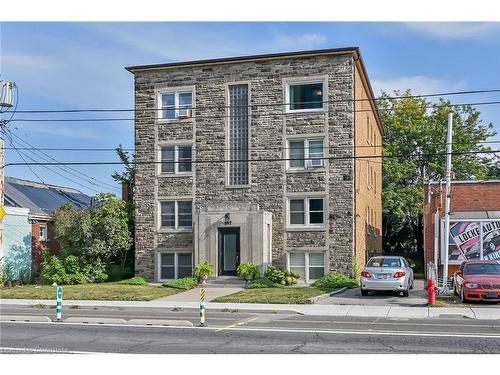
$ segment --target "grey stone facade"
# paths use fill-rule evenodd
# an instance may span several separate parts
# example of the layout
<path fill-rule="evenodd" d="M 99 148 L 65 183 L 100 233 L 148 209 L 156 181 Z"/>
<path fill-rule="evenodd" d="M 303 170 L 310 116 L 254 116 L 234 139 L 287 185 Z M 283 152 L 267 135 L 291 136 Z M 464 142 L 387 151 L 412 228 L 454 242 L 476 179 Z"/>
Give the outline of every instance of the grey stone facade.
<path fill-rule="evenodd" d="M 250 162 L 250 184 L 243 188 L 227 188 L 226 183 L 227 162 L 205 162 L 225 159 L 226 127 L 227 85 L 242 82 L 249 84 L 250 104 L 250 160 L 284 159 L 287 137 L 313 134 L 325 137 L 325 156 L 354 156 L 354 77 L 355 53 L 349 51 L 345 53 L 248 60 L 213 64 L 197 64 L 151 69 L 138 67 L 129 69 L 135 74 L 135 141 L 137 166 L 135 175 L 136 233 L 136 272 L 157 279 L 157 251 L 171 249 L 195 250 L 194 231 L 163 231 L 158 229 L 158 199 L 182 197 L 193 200 L 193 218 L 203 207 L 242 203 L 252 205 L 272 215 L 272 263 L 286 268 L 286 253 L 294 249 L 326 251 L 325 272 L 332 270 L 353 273 L 355 213 L 354 194 L 355 175 L 353 159 L 324 160 L 324 167 L 316 171 L 287 173 L 284 161 Z M 325 77 L 327 82 L 328 111 L 309 113 L 286 113 L 283 106 L 286 81 L 308 77 Z M 287 199 L 290 194 L 312 193 L 324 195 L 326 203 L 326 224 L 324 230 L 286 230 Z M 163 142 L 192 141 L 194 162 L 192 176 L 158 176 L 158 165 L 150 162 L 159 161 L 158 146 Z M 194 110 L 191 118 L 165 123 L 157 119 L 158 89 L 192 87 Z"/>

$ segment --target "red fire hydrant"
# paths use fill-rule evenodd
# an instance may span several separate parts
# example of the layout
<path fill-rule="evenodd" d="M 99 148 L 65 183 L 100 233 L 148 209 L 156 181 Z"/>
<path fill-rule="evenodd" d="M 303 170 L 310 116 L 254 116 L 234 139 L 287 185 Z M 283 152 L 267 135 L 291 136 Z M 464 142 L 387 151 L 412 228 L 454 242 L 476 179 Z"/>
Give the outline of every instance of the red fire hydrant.
<path fill-rule="evenodd" d="M 432 279 L 428 279 L 427 289 L 428 297 L 428 304 L 431 305 L 435 305 L 436 301 L 436 294 L 437 290 L 436 286 L 436 282 L 435 280 L 431 278 Z"/>

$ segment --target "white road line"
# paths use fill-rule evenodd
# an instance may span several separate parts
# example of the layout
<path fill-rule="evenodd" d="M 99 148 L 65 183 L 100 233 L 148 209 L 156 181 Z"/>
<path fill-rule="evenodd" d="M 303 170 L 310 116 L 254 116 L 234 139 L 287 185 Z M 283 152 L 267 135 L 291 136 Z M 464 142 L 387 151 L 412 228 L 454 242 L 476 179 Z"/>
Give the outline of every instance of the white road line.
<path fill-rule="evenodd" d="M 258 327 L 254 328 L 248 327 L 239 327 L 209 326 L 205 327 L 159 326 L 149 326 L 130 324 L 106 324 L 84 323 L 69 323 L 61 322 L 57 323 L 51 322 L 2 322 L 2 324 L 33 324 L 66 326 L 70 325 L 83 326 L 116 327 L 124 328 L 125 327 L 143 328 L 180 329 L 191 329 L 217 331 L 247 331 L 264 332 L 287 333 L 312 333 L 333 334 L 356 335 L 375 335 L 410 336 L 433 337 L 487 338 L 500 339 L 500 334 L 488 334 L 476 333 L 456 332 L 452 333 L 430 332 L 396 331 L 377 331 L 371 329 L 367 331 L 324 329 L 292 329 L 268 327 Z"/>
<path fill-rule="evenodd" d="M 40 353 L 63 354 L 107 354 L 104 352 L 79 351 L 74 351 L 70 350 L 54 348 L 27 348 L 5 347 L 0 347 L 0 351 L 6 350 L 7 351 L 13 351 L 23 353 Z"/>

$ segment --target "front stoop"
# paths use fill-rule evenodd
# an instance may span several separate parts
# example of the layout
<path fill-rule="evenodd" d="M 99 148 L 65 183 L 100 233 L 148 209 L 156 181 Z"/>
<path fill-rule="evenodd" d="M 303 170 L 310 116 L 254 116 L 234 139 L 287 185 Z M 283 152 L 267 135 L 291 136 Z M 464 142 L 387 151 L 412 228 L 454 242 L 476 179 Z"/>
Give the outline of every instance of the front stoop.
<path fill-rule="evenodd" d="M 225 288 L 223 287 L 230 288 L 245 288 L 247 284 L 245 281 L 237 277 L 227 276 L 221 276 L 219 277 L 213 277 L 208 279 L 206 284 L 199 284 L 198 287 L 201 288 Z"/>

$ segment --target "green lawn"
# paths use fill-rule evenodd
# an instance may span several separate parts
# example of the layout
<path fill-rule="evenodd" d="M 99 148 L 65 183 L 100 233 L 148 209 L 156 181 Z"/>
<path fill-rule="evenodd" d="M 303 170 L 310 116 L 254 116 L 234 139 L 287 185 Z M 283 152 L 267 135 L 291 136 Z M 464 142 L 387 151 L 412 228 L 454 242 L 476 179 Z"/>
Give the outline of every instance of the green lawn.
<path fill-rule="evenodd" d="M 106 283 L 71 285 L 63 286 L 64 299 L 69 300 L 106 300 L 129 301 L 148 301 L 182 292 L 182 290 L 160 286 L 144 285 L 129 285 L 110 282 Z M 17 286 L 12 288 L 0 287 L 0 298 L 5 299 L 52 299 L 56 300 L 56 287 L 50 286 L 40 286 L 28 285 L 26 286 Z"/>
<path fill-rule="evenodd" d="M 287 288 L 264 288 L 248 289 L 229 295 L 216 298 L 210 302 L 241 303 L 258 303 L 281 304 L 306 304 L 310 303 L 308 299 L 325 293 L 325 291 L 312 287 L 289 287 Z"/>

